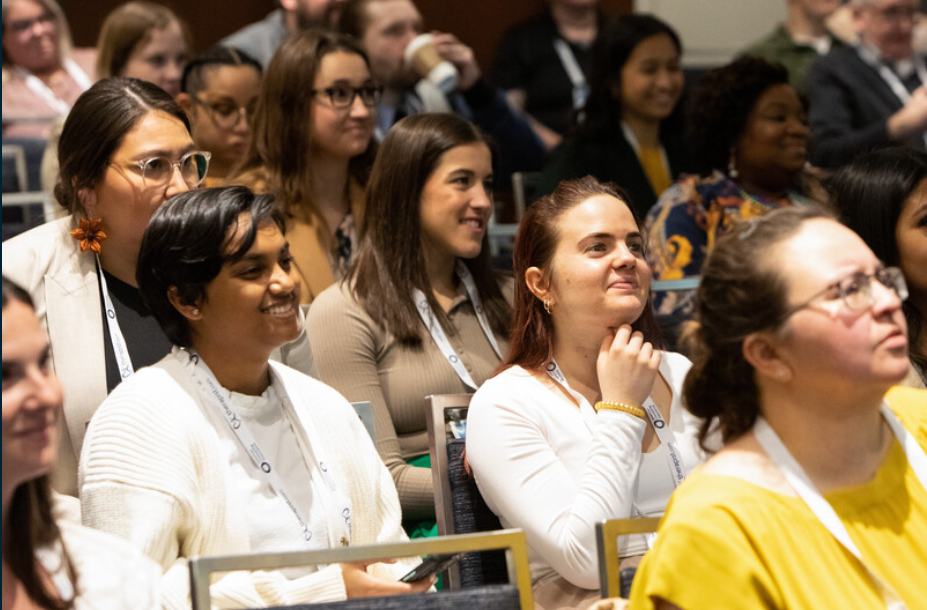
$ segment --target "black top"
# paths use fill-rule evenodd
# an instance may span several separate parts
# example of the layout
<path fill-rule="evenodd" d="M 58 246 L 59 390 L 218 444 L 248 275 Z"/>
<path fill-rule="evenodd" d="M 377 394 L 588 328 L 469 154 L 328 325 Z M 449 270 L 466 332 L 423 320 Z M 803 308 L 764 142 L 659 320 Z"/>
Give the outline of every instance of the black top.
<path fill-rule="evenodd" d="M 104 275 L 120 329 L 127 346 L 134 370 L 156 363 L 171 351 L 172 345 L 157 322 L 144 305 L 138 290 L 132 286 L 118 279 L 104 270 Z M 117 364 L 110 334 L 109 324 L 103 305 L 101 313 L 104 321 L 104 340 L 107 392 L 111 392 L 122 380 Z M 101 287 L 101 305 L 102 303 L 102 285 Z"/>
<path fill-rule="evenodd" d="M 493 83 L 505 90 L 514 89 L 524 89 L 526 94 L 525 111 L 543 124 L 561 134 L 567 133 L 573 124 L 573 107 L 572 84 L 562 63 L 553 46 L 553 41 L 560 37 L 555 23 L 549 11 L 511 27 L 503 36 L 494 59 L 492 74 Z M 588 80 L 593 45 L 580 45 L 566 40 Z"/>
<path fill-rule="evenodd" d="M 538 186 L 537 196 L 551 193 L 560 181 L 592 175 L 600 181 L 614 182 L 627 191 L 638 214 L 643 218 L 662 193 L 655 193 L 633 148 L 620 128 L 609 134 L 581 134 L 565 139 L 563 143 L 551 152 Z M 661 127 L 660 138 L 668 160 L 671 180 L 675 181 L 681 174 L 693 171 L 692 158 L 683 134 L 679 128 L 671 128 L 665 121 Z"/>

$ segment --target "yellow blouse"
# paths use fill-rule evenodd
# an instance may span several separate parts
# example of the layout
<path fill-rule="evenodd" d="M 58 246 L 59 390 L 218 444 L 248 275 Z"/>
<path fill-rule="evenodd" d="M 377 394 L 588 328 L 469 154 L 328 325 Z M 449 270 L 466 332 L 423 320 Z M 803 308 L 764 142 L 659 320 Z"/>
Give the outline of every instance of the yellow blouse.
<path fill-rule="evenodd" d="M 642 167 L 654 191 L 658 196 L 671 186 L 672 182 L 668 167 L 667 167 L 661 147 L 653 147 L 641 146 L 638 157 Z"/>
<path fill-rule="evenodd" d="M 654 608 L 654 599 L 664 599 L 686 610 L 733 608 L 821 609 L 832 608 L 869 610 L 886 607 L 865 568 L 845 550 L 798 497 L 782 495 L 735 477 L 694 472 L 671 498 L 656 544 L 642 564 L 632 588 L 631 609 Z M 927 490 L 921 485 L 896 439 L 873 481 L 825 494 L 869 566 L 896 590 L 910 610 L 927 609 Z M 891 407 L 922 448 L 927 446 L 927 391 L 896 387 L 887 395 Z"/>

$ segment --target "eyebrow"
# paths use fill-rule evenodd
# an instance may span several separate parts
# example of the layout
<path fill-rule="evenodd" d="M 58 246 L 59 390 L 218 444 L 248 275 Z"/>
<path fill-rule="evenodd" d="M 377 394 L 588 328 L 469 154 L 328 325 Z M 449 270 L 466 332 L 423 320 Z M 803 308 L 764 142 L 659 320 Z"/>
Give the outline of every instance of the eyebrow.
<path fill-rule="evenodd" d="M 154 150 L 148 150 L 131 157 L 136 160 L 142 160 L 154 157 L 166 157 L 170 158 L 175 152 L 175 150 L 161 149 L 156 149 Z M 178 159 L 184 155 L 194 150 L 196 145 L 192 142 L 179 150 Z"/>

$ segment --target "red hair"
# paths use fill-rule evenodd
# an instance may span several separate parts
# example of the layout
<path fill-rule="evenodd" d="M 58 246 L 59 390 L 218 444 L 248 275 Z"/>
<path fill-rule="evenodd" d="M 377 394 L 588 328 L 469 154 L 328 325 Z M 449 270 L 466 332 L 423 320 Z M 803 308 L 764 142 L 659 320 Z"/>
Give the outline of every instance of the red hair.
<path fill-rule="evenodd" d="M 552 362 L 553 356 L 553 329 L 551 317 L 544 309 L 543 303 L 528 288 L 525 280 L 527 269 L 537 267 L 548 277 L 551 271 L 551 264 L 559 239 L 558 221 L 567 211 L 597 195 L 608 195 L 617 199 L 630 210 L 642 235 L 646 235 L 642 221 L 628 201 L 628 197 L 619 186 L 609 183 L 601 183 L 590 175 L 580 179 L 561 182 L 551 194 L 543 197 L 530 206 L 518 230 L 513 258 L 513 270 L 515 279 L 514 320 L 510 334 L 508 351 L 495 375 L 516 364 L 530 371 L 540 371 Z M 649 297 L 648 304 L 641 315 L 631 326 L 636 330 L 640 330 L 646 339 L 659 349 L 664 346 Z"/>

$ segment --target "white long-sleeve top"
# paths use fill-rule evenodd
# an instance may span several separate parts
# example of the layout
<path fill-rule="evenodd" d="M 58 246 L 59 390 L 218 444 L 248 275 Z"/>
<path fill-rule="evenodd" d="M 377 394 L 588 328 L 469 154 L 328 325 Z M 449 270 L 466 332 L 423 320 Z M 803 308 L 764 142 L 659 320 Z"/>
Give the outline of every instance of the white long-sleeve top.
<path fill-rule="evenodd" d="M 162 567 L 162 607 L 189 608 L 189 580 L 186 557 L 253 553 L 246 506 L 225 450 L 232 433 L 225 422 L 217 426 L 211 412 L 215 407 L 204 402 L 182 357 L 174 353 L 152 366 L 139 371 L 113 391 L 94 416 L 87 433 L 80 462 L 80 486 L 84 524 L 127 539 Z M 298 426 L 312 427 L 338 489 L 349 500 L 351 512 L 351 545 L 365 545 L 403 540 L 399 502 L 392 479 L 349 402 L 328 386 L 277 363 L 271 363 L 272 373 L 288 390 Z M 346 595 L 340 567 L 335 565 L 292 580 L 280 572 L 231 573 L 216 581 L 210 589 L 217 607 L 257 607 L 344 599 Z M 382 577 L 398 578 L 416 562 L 404 561 L 394 564 L 373 566 Z M 291 514 L 278 522 L 289 533 L 295 532 Z M 329 522 L 328 532 L 342 531 L 343 524 Z"/>
<path fill-rule="evenodd" d="M 653 452 L 643 454 L 641 446 L 648 421 L 620 412 L 607 410 L 597 413 L 579 393 L 572 392 L 582 406 L 578 408 L 550 384 L 516 365 L 484 383 L 471 400 L 467 423 L 467 456 L 480 491 L 490 508 L 498 515 L 503 526 L 525 529 L 534 583 L 555 571 L 577 587 L 597 590 L 599 583 L 594 524 L 605 519 L 662 515 L 674 486 L 663 443 Z M 706 458 L 698 446 L 697 435 L 701 421 L 681 407 L 681 386 L 691 364 L 683 355 L 664 352 L 659 371 L 673 392 L 669 421 L 687 475 Z M 644 553 L 646 547 L 642 537 L 636 537 L 622 551 L 624 556 Z"/>

